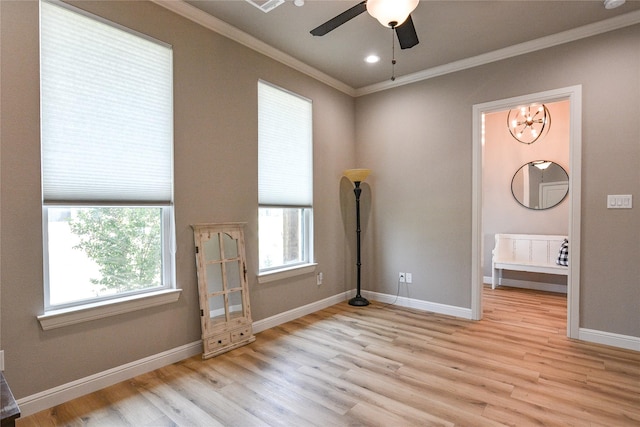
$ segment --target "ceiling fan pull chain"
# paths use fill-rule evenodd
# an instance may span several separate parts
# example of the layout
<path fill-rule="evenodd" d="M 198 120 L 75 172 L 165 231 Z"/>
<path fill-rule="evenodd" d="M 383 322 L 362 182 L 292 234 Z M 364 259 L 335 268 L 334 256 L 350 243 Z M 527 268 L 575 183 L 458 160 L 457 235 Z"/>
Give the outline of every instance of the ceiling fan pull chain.
<path fill-rule="evenodd" d="M 395 66 L 396 62 L 395 55 L 395 43 L 394 41 L 395 25 L 391 25 L 392 43 L 392 62 L 391 60 L 392 66 L 392 72 L 391 81 L 395 81 Z"/>

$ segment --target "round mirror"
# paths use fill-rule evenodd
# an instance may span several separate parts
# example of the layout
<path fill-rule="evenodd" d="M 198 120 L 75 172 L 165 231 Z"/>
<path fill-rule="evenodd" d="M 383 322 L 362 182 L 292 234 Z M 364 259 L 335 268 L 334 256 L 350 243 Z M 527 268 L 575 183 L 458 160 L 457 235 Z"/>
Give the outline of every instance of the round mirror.
<path fill-rule="evenodd" d="M 523 206 L 530 209 L 540 210 L 552 208 L 557 205 L 565 198 L 568 193 L 569 187 L 569 178 L 567 172 L 559 165 L 551 161 L 543 160 L 539 160 L 527 163 L 517 170 L 512 179 L 511 188 L 514 198 Z"/>

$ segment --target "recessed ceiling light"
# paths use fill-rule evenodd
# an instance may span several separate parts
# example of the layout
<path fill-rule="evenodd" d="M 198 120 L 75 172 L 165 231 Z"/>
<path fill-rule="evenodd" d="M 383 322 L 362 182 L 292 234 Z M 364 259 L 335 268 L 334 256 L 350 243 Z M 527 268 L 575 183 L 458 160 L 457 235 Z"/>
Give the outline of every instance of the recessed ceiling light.
<path fill-rule="evenodd" d="M 377 55 L 372 54 L 372 55 L 367 56 L 365 59 L 366 62 L 371 64 L 376 63 L 380 61 L 380 57 Z"/>

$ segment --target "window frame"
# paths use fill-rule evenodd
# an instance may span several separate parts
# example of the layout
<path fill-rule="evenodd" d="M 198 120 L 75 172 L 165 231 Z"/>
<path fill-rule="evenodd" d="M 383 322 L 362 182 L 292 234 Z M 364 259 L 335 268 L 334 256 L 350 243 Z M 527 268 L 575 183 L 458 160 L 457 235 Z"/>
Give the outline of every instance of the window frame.
<path fill-rule="evenodd" d="M 302 227 L 301 236 L 301 260 L 296 262 L 282 264 L 271 267 L 259 268 L 259 274 L 263 275 L 267 275 L 271 273 L 294 269 L 313 264 L 313 207 L 304 207 L 273 205 L 258 205 L 259 212 L 263 209 L 296 209 L 300 211 Z M 260 230 L 258 234 L 260 240 Z M 260 263 L 260 253 L 259 255 L 259 265 Z"/>
<path fill-rule="evenodd" d="M 175 259 L 173 247 L 174 211 L 172 205 L 110 204 L 43 204 L 42 209 L 44 286 L 44 309 L 45 313 L 76 308 L 82 308 L 92 304 L 101 304 L 157 292 L 175 289 Z M 49 276 L 49 208 L 157 208 L 161 209 L 161 285 L 153 287 L 108 295 L 100 297 L 90 298 L 59 304 L 51 304 L 50 294 L 51 290 Z"/>

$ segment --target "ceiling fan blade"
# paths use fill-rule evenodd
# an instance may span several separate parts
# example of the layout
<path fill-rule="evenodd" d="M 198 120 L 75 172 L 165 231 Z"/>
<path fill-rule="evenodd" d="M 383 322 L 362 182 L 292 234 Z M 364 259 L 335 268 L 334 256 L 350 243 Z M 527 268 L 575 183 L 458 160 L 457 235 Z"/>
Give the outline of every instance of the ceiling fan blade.
<path fill-rule="evenodd" d="M 314 29 L 309 32 L 315 36 L 322 36 L 333 30 L 338 27 L 366 11 L 366 0 L 365 0 L 333 18 L 321 25 Z"/>
<path fill-rule="evenodd" d="M 400 45 L 401 49 L 407 49 L 413 47 L 419 43 L 418 37 L 412 20 L 411 15 L 409 15 L 405 22 L 399 26 L 395 28 L 397 37 Z"/>

